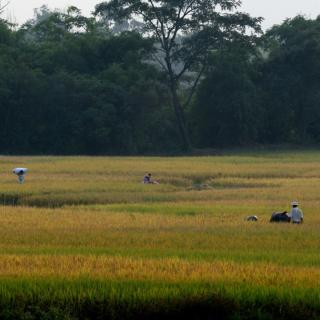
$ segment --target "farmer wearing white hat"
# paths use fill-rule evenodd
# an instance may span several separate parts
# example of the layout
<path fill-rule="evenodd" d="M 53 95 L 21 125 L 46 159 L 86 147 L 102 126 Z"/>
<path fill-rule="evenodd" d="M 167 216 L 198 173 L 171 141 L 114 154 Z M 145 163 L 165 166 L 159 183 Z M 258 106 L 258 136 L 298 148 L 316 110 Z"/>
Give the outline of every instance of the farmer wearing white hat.
<path fill-rule="evenodd" d="M 298 207 L 299 205 L 298 201 L 293 201 L 291 204 L 292 208 L 290 214 L 291 219 L 292 223 L 296 224 L 300 224 L 303 223 L 303 218 L 304 218 L 302 210 Z"/>

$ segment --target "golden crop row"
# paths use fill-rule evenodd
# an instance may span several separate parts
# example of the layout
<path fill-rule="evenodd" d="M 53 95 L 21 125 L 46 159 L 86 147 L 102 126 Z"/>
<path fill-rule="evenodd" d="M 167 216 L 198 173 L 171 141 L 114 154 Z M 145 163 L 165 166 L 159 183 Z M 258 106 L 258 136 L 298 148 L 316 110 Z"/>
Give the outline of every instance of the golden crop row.
<path fill-rule="evenodd" d="M 141 280 L 183 282 L 201 281 L 206 282 L 218 282 L 223 281 L 227 283 L 243 283 L 267 286 L 302 286 L 305 288 L 317 288 L 320 278 L 320 272 L 319 268 L 305 267 L 286 267 L 268 263 L 238 263 L 227 261 L 216 261 L 212 262 L 196 261 L 186 261 L 178 258 L 160 259 L 138 259 L 119 257 L 91 256 L 75 256 L 71 255 L 65 256 L 46 255 L 36 256 L 26 256 L 0 255 L 0 273 L 2 277 L 61 278 L 77 278 L 86 277 L 91 279 L 116 280 Z"/>

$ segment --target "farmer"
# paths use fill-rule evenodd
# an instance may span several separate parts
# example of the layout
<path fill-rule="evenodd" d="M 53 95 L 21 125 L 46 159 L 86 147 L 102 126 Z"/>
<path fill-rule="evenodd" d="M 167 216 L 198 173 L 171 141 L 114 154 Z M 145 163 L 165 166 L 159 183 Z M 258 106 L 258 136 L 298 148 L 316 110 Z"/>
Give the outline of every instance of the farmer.
<path fill-rule="evenodd" d="M 302 210 L 299 208 L 299 204 L 298 201 L 293 201 L 291 204 L 292 208 L 290 213 L 289 215 L 291 218 L 292 223 L 296 224 L 300 224 L 303 223 L 303 218 L 304 218 Z"/>
<path fill-rule="evenodd" d="M 144 177 L 143 179 L 143 183 L 145 184 L 149 184 L 151 180 L 151 173 L 147 173 Z"/>
<path fill-rule="evenodd" d="M 18 182 L 21 184 L 23 184 L 25 180 L 25 175 L 28 169 L 26 168 L 15 168 L 12 172 L 18 176 Z"/>
<path fill-rule="evenodd" d="M 149 173 L 145 175 L 143 179 L 143 183 L 146 184 L 159 184 L 157 181 L 153 180 L 152 181 L 151 175 L 152 177 L 151 173 Z"/>

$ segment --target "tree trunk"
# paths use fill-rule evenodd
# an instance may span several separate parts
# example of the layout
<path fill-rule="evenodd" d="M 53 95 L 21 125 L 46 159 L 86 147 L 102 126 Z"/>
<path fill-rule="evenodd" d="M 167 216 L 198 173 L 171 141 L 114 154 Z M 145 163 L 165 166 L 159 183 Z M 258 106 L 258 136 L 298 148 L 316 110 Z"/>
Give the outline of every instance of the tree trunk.
<path fill-rule="evenodd" d="M 185 118 L 184 111 L 177 92 L 178 85 L 177 80 L 173 71 L 172 64 L 170 57 L 170 50 L 167 45 L 164 48 L 166 52 L 166 56 L 165 61 L 166 61 L 167 69 L 169 77 L 169 86 L 171 93 L 172 104 L 176 117 L 178 124 L 180 135 L 182 140 L 182 144 L 184 151 L 189 151 L 192 149 L 191 142 L 187 128 Z"/>
<path fill-rule="evenodd" d="M 171 83 L 170 90 L 171 90 L 172 102 L 179 128 L 180 135 L 182 140 L 183 148 L 184 151 L 190 151 L 192 148 L 188 130 L 186 124 L 185 118 L 184 111 L 181 105 L 177 92 L 177 88 L 175 83 Z"/>

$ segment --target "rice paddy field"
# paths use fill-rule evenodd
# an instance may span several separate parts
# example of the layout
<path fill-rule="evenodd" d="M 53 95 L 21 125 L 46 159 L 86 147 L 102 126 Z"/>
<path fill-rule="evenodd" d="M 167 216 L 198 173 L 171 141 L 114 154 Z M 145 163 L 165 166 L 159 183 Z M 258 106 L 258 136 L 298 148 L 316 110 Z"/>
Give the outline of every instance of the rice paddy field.
<path fill-rule="evenodd" d="M 261 152 L 202 157 L 0 157 L 0 319 L 166 319 L 182 317 L 188 319 L 320 319 L 320 151 Z M 306 219 L 302 225 L 274 224 L 268 222 L 273 211 L 290 210 L 290 201 L 298 199 Z M 19 185 L 11 169 L 22 166 L 29 168 L 25 184 Z M 146 172 L 152 172 L 159 185 L 145 185 L 140 182 Z M 258 215 L 258 222 L 248 222 L 244 219 L 250 215 Z"/>

